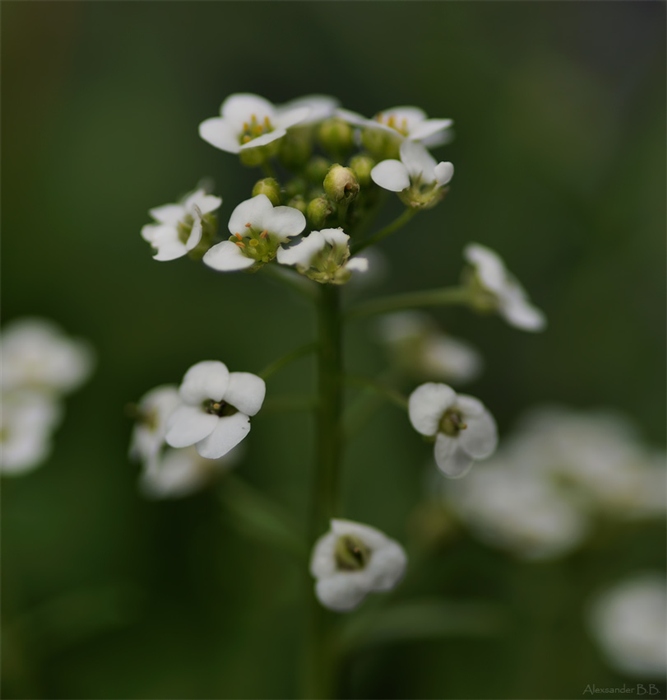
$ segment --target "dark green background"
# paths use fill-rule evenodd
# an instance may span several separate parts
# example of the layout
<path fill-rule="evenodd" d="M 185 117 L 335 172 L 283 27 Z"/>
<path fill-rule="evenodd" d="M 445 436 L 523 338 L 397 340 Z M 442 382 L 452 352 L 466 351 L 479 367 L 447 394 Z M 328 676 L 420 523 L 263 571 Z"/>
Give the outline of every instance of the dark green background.
<path fill-rule="evenodd" d="M 418 104 L 431 116 L 455 119 L 456 140 L 435 154 L 456 164 L 456 174 L 447 201 L 383 244 L 391 266 L 383 283 L 360 294 L 415 290 L 457 281 L 463 246 L 472 239 L 498 249 L 550 320 L 548 332 L 533 336 L 458 309 L 437 313 L 445 328 L 474 342 L 485 353 L 486 373 L 469 390 L 484 400 L 506 434 L 519 412 L 539 402 L 556 401 L 583 408 L 609 406 L 630 415 L 650 444 L 665 443 L 665 65 L 665 4 L 656 2 L 310 2 L 27 2 L 4 2 L 2 10 L 2 199 L 4 319 L 40 314 L 93 341 L 100 359 L 93 381 L 70 399 L 50 462 L 26 477 L 3 482 L 3 593 L 5 692 L 6 698 L 217 698 L 294 697 L 304 594 L 300 571 L 280 553 L 237 536 L 212 492 L 174 503 L 150 503 L 136 493 L 137 468 L 126 457 L 130 426 L 123 407 L 157 383 L 178 382 L 186 368 L 202 359 L 222 359 L 234 370 L 258 371 L 274 358 L 312 337 L 313 319 L 309 308 L 259 276 L 219 274 L 187 260 L 157 264 L 139 233 L 150 207 L 169 202 L 209 175 L 223 197 L 222 222 L 251 189 L 254 173 L 199 139 L 196 127 L 232 92 L 257 92 L 278 103 L 312 92 L 335 94 L 347 108 L 369 115 L 393 105 Z M 605 668 L 583 631 L 580 608 L 595 586 L 642 567 L 663 567 L 664 535 L 658 527 L 621 532 L 600 550 L 553 564 L 523 565 L 466 540 L 434 553 L 423 571 L 407 581 L 400 594 L 491 599 L 507 609 L 510 623 L 498 638 L 414 642 L 363 652 L 347 667 L 343 691 L 349 697 L 576 698 L 590 682 L 601 686 L 625 681 Z M 350 447 L 345 467 L 346 516 L 375 525 L 405 543 L 408 517 L 422 494 L 425 447 L 400 411 L 387 406 Z M 240 474 L 303 517 L 310 480 L 311 420 L 304 414 L 258 415 Z M 357 371 L 375 371 L 383 359 L 369 324 L 356 323 L 347 337 L 347 364 Z M 306 361 L 271 381 L 270 392 L 308 391 L 312 368 Z"/>

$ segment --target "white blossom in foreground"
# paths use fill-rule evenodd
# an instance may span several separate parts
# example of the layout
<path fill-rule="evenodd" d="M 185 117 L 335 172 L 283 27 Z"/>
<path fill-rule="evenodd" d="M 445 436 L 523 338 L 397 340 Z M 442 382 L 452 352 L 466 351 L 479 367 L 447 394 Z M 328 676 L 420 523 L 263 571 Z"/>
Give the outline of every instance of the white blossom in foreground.
<path fill-rule="evenodd" d="M 622 672 L 642 678 L 664 678 L 667 673 L 667 590 L 663 574 L 646 574 L 620 583 L 600 595 L 593 603 L 589 611 L 588 620 L 591 631 L 610 664 Z"/>
<path fill-rule="evenodd" d="M 5 475 L 18 475 L 29 471 L 36 467 L 48 457 L 51 450 L 51 434 L 62 418 L 62 408 L 50 395 L 37 391 L 28 390 L 5 393 L 2 396 L 2 411 L 0 415 L 0 471 Z"/>
<path fill-rule="evenodd" d="M 205 120 L 199 126 L 199 135 L 208 143 L 221 150 L 235 154 L 252 149 L 266 146 L 285 136 L 288 128 L 303 122 L 310 116 L 312 107 L 308 104 L 302 105 L 277 107 L 264 98 L 254 94 L 241 93 L 229 96 L 221 105 L 221 116 Z"/>
<path fill-rule="evenodd" d="M 337 612 L 347 612 L 357 607 L 370 592 L 388 591 L 395 587 L 404 574 L 407 563 L 407 558 L 402 546 L 375 528 L 351 521 L 333 519 L 331 523 L 331 530 L 320 538 L 315 544 L 310 565 L 310 572 L 316 580 L 315 593 L 322 605 Z"/>
<path fill-rule="evenodd" d="M 464 253 L 465 258 L 473 267 L 474 271 L 467 282 L 475 294 L 473 304 L 482 311 L 496 311 L 510 324 L 525 331 L 540 331 L 546 327 L 546 319 L 542 311 L 531 304 L 525 290 L 507 269 L 499 255 L 487 247 L 474 243 L 466 247 Z"/>
<path fill-rule="evenodd" d="M 295 245 L 289 248 L 280 248 L 277 253 L 277 261 L 284 265 L 296 266 L 299 272 L 318 282 L 323 283 L 343 284 L 349 280 L 352 271 L 365 272 L 369 266 L 366 258 L 357 257 L 350 259 L 349 236 L 340 229 L 331 228 L 312 232 Z"/>
<path fill-rule="evenodd" d="M 409 398 L 408 408 L 410 421 L 415 429 L 423 435 L 435 438 L 435 461 L 442 472 L 448 477 L 457 478 L 465 475 L 474 461 L 487 458 L 495 451 L 497 444 L 497 429 L 493 417 L 479 400 L 473 397 L 456 393 L 449 385 L 434 383 L 426 383 L 414 390 Z"/>
<path fill-rule="evenodd" d="M 215 232 L 216 220 L 212 213 L 220 207 L 223 199 L 206 193 L 204 189 L 198 189 L 184 198 L 180 203 L 165 205 L 149 210 L 149 213 L 157 223 L 145 225 L 141 231 L 142 237 L 156 249 L 155 260 L 168 261 L 182 257 L 197 247 L 206 233 L 209 239 Z"/>
<path fill-rule="evenodd" d="M 232 213 L 228 226 L 231 236 L 229 240 L 216 244 L 207 251 L 203 259 L 205 264 L 218 271 L 232 271 L 245 269 L 270 262 L 275 256 L 280 244 L 301 233 L 306 225 L 306 219 L 300 211 L 292 207 L 284 206 L 274 207 L 266 195 L 260 194 L 239 204 Z"/>
<path fill-rule="evenodd" d="M 218 361 L 204 361 L 196 364 L 187 371 L 179 390 L 181 403 L 170 416 L 165 440 L 169 446 L 180 448 L 195 445 L 199 455 L 208 459 L 218 459 L 235 447 L 250 431 L 250 418 L 260 410 L 265 396 L 265 381 L 254 374 L 243 372 L 229 372 L 225 364 Z"/>
<path fill-rule="evenodd" d="M 376 184 L 389 191 L 400 193 L 401 200 L 408 206 L 419 208 L 430 208 L 439 202 L 444 194 L 443 188 L 450 182 L 454 173 L 454 166 L 449 162 L 443 162 L 437 163 L 423 145 L 416 141 L 404 140 L 400 146 L 400 160 L 390 159 L 384 160 L 377 164 L 371 171 L 371 177 Z"/>
<path fill-rule="evenodd" d="M 23 318 L 8 323 L 0 335 L 0 354 L 2 358 L 1 386 L 3 391 L 30 389 L 54 393 L 68 393 L 77 388 L 87 380 L 92 371 L 94 363 L 94 352 L 86 341 L 67 337 L 58 326 L 50 321 L 39 318 Z"/>
<path fill-rule="evenodd" d="M 440 332 L 437 326 L 427 314 L 414 311 L 405 311 L 386 315 L 380 319 L 378 326 L 380 338 L 388 347 L 393 363 L 403 372 L 418 379 L 436 379 L 454 383 L 462 383 L 470 381 L 479 376 L 483 363 L 480 353 L 467 342 Z"/>
<path fill-rule="evenodd" d="M 164 446 L 168 420 L 173 412 L 181 403 L 178 387 L 174 385 L 163 385 L 155 388 L 146 393 L 139 401 L 136 408 L 137 421 L 131 437 L 130 456 L 145 463 L 150 463 L 157 459 Z"/>

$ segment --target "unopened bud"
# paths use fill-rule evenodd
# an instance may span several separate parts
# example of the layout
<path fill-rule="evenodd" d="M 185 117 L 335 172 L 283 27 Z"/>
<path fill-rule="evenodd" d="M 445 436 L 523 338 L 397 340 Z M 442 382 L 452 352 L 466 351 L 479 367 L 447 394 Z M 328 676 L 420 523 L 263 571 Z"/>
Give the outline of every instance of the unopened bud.
<path fill-rule="evenodd" d="M 353 170 L 361 186 L 364 187 L 370 185 L 371 181 L 371 171 L 376 164 L 375 160 L 369 156 L 357 155 L 352 158 L 349 163 L 349 167 Z"/>
<path fill-rule="evenodd" d="M 344 154 L 352 148 L 354 144 L 353 137 L 353 130 L 347 123 L 340 119 L 334 118 L 323 121 L 318 132 L 318 139 L 323 148 L 328 152 L 335 155 Z"/>
<path fill-rule="evenodd" d="M 324 179 L 328 171 L 332 164 L 331 161 L 321 156 L 316 156 L 311 159 L 306 168 L 306 176 L 311 182 L 321 186 Z"/>
<path fill-rule="evenodd" d="M 335 164 L 329 170 L 324 180 L 324 189 L 327 196 L 330 200 L 336 203 L 344 202 L 348 203 L 354 199 L 360 191 L 359 183 L 355 174 L 351 169 Z"/>
<path fill-rule="evenodd" d="M 306 129 L 299 129 L 297 128 L 287 133 L 283 138 L 279 140 L 280 144 L 279 158 L 282 164 L 289 170 L 295 171 L 300 169 L 306 164 L 312 153 L 312 138 Z"/>
<path fill-rule="evenodd" d="M 329 201 L 323 197 L 319 197 L 310 201 L 308 205 L 306 214 L 308 219 L 314 228 L 318 229 L 322 227 L 327 217 L 332 213 L 333 209 Z"/>
<path fill-rule="evenodd" d="M 273 178 L 266 178 L 258 181 L 254 186 L 252 192 L 252 197 L 262 194 L 268 197 L 268 198 L 275 207 L 281 204 L 280 187 L 277 181 Z"/>
<path fill-rule="evenodd" d="M 308 206 L 303 196 L 297 195 L 288 201 L 287 205 L 293 208 L 298 209 L 301 213 L 306 214 Z"/>

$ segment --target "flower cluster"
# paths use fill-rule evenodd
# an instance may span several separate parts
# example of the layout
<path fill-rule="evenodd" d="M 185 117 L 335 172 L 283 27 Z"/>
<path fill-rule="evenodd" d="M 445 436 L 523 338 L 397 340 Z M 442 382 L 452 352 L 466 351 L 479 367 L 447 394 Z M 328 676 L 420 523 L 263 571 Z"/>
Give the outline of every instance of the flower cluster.
<path fill-rule="evenodd" d="M 35 468 L 47 458 L 51 450 L 52 433 L 61 421 L 63 413 L 62 397 L 80 387 L 90 376 L 94 363 L 94 353 L 86 341 L 67 337 L 60 328 L 50 321 L 38 318 L 22 318 L 7 324 L 0 339 L 0 354 L 2 358 L 2 372 L 0 383 L 2 394 L 2 423 L 0 430 L 1 459 L 0 470 L 6 475 L 21 474 Z"/>

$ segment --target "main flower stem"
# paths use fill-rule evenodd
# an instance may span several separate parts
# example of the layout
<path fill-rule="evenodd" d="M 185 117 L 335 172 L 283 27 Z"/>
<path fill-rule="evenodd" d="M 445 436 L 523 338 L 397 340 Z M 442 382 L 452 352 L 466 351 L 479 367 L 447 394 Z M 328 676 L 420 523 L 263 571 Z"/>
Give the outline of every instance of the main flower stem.
<path fill-rule="evenodd" d="M 310 546 L 329 529 L 329 522 L 338 512 L 339 470 L 342 448 L 343 361 L 342 344 L 342 328 L 340 306 L 340 289 L 334 285 L 321 285 L 317 309 L 318 359 L 318 398 L 316 432 L 316 471 L 313 483 L 310 526 Z M 312 699 L 335 698 L 335 667 L 333 629 L 333 615 L 319 604 L 313 593 L 313 582 L 309 576 L 308 589 L 310 605 L 305 655 L 304 697 Z"/>
<path fill-rule="evenodd" d="M 410 208 L 406 208 L 402 214 L 387 226 L 371 236 L 351 246 L 351 253 L 354 255 L 369 246 L 377 243 L 409 222 L 419 209 Z"/>

